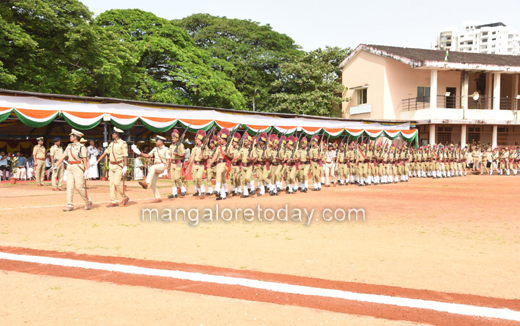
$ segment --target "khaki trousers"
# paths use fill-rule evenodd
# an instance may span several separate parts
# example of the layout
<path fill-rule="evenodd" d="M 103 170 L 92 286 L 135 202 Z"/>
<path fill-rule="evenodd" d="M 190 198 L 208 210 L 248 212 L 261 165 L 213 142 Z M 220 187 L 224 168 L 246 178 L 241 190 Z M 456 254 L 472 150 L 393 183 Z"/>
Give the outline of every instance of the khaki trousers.
<path fill-rule="evenodd" d="M 62 188 L 63 184 L 64 166 L 63 164 L 60 164 L 60 166 L 56 168 L 53 172 L 52 177 L 52 188 Z"/>
<path fill-rule="evenodd" d="M 246 186 L 250 184 L 252 176 L 252 166 L 245 167 L 243 166 L 241 170 L 241 177 L 242 185 Z"/>
<path fill-rule="evenodd" d="M 317 162 L 311 162 L 311 171 L 312 175 L 313 183 L 320 183 L 320 174 L 319 163 Z"/>
<path fill-rule="evenodd" d="M 298 174 L 298 178 L 301 183 L 303 183 L 306 181 L 308 181 L 308 173 L 310 168 L 310 164 L 307 162 L 304 164 L 300 164 L 299 167 Z"/>
<path fill-rule="evenodd" d="M 109 167 L 110 189 L 110 199 L 112 203 L 118 203 L 117 194 L 119 194 L 123 200 L 127 198 L 124 194 L 122 183 L 122 168 L 118 165 L 114 164 L 110 164 Z"/>
<path fill-rule="evenodd" d="M 193 164 L 192 167 L 191 173 L 194 179 L 195 184 L 198 188 L 199 187 L 203 184 L 202 178 L 204 171 L 204 165 L 199 165 Z"/>
<path fill-rule="evenodd" d="M 75 165 L 69 165 L 67 171 L 68 171 L 67 180 L 67 197 L 68 207 L 74 207 L 73 201 L 74 189 L 76 189 L 86 204 L 89 202 L 86 192 L 85 188 L 84 171 L 79 165 L 73 164 Z"/>
<path fill-rule="evenodd" d="M 37 159 L 37 166 L 35 170 L 36 173 L 35 174 L 37 184 L 43 184 L 44 180 L 45 170 L 45 161 L 44 161 Z"/>
<path fill-rule="evenodd" d="M 159 175 L 163 173 L 165 169 L 165 165 L 162 163 L 158 164 L 156 164 L 151 166 L 149 169 L 148 176 L 147 174 L 146 182 L 149 186 L 152 191 L 153 192 L 156 199 L 160 199 L 161 197 L 160 193 L 156 185 L 157 180 Z"/>

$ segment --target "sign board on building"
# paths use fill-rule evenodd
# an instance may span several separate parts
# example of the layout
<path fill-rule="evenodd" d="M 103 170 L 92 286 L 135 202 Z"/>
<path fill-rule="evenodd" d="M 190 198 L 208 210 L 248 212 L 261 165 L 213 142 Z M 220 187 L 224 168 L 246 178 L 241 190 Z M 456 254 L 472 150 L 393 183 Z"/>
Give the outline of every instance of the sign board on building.
<path fill-rule="evenodd" d="M 362 105 L 353 107 L 350 108 L 350 115 L 360 114 L 365 113 L 370 113 L 372 110 L 372 105 L 370 104 L 364 104 L 366 105 Z"/>

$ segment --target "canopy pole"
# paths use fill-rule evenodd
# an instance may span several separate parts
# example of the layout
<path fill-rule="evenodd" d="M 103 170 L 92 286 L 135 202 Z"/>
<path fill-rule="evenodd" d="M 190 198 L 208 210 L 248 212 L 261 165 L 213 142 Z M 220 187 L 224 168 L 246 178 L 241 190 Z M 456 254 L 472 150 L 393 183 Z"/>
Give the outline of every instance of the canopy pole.
<path fill-rule="evenodd" d="M 106 120 L 102 122 L 104 122 L 104 143 L 107 143 L 108 134 L 107 129 L 107 122 Z"/>

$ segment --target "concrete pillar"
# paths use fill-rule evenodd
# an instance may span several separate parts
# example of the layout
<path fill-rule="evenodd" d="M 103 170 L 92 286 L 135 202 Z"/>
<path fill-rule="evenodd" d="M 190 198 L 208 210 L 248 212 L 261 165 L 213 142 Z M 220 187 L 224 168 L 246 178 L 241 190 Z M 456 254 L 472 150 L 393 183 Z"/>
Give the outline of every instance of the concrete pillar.
<path fill-rule="evenodd" d="M 429 143 L 432 145 L 436 143 L 435 135 L 437 134 L 435 133 L 436 125 L 434 124 L 430 124 L 429 127 Z"/>
<path fill-rule="evenodd" d="M 500 90 L 501 85 L 500 80 L 501 82 L 501 73 L 499 72 L 495 73 L 494 74 L 494 82 L 493 101 L 493 109 L 496 110 L 500 110 L 500 94 L 501 88 Z"/>
<path fill-rule="evenodd" d="M 430 85 L 430 110 L 435 110 L 437 107 L 437 91 L 438 93 L 437 87 L 438 81 L 437 83 L 438 71 L 434 69 L 431 70 Z M 433 113 L 432 116 L 434 116 Z"/>
<path fill-rule="evenodd" d="M 467 115 L 469 91 L 469 72 L 467 71 L 463 71 L 462 73 L 461 71 L 462 79 L 461 96 L 462 94 L 461 101 L 461 106 L 463 110 L 463 120 L 465 120 Z"/>
<path fill-rule="evenodd" d="M 493 125 L 492 140 L 492 149 L 497 148 L 498 125 Z"/>
<path fill-rule="evenodd" d="M 513 105 L 512 106 L 512 110 L 517 110 L 518 108 L 518 100 L 516 99 L 518 95 L 519 81 L 519 75 L 513 75 L 512 78 L 512 91 L 511 93 L 512 97 L 512 101 Z"/>
<path fill-rule="evenodd" d="M 461 126 L 461 143 L 460 147 L 463 148 L 466 146 L 467 138 L 466 139 L 467 131 L 467 124 L 466 126 L 465 124 Z"/>
<path fill-rule="evenodd" d="M 485 89 L 486 102 L 482 104 L 486 105 L 485 106 L 485 109 L 491 109 L 492 107 L 492 101 L 491 99 L 493 95 L 493 87 L 492 82 L 493 84 L 493 75 L 490 73 L 486 73 L 486 91 Z"/>

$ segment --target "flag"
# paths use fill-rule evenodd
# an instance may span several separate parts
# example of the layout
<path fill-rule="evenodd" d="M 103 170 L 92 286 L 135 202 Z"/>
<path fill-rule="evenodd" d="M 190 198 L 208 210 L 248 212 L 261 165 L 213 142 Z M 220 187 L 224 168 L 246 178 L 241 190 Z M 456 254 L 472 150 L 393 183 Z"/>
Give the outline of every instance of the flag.
<path fill-rule="evenodd" d="M 449 55 L 449 51 L 447 49 L 446 51 L 445 62 L 448 62 Z"/>

